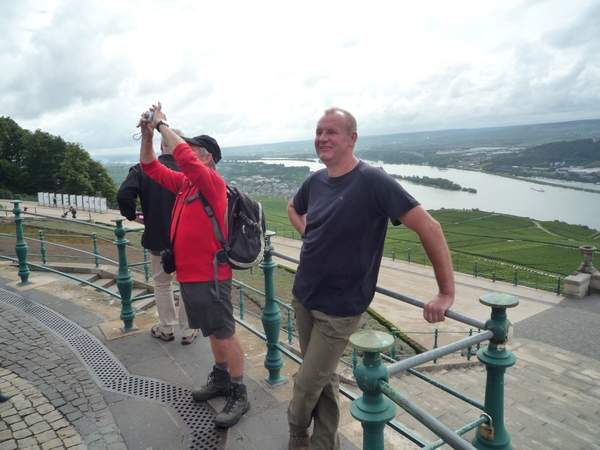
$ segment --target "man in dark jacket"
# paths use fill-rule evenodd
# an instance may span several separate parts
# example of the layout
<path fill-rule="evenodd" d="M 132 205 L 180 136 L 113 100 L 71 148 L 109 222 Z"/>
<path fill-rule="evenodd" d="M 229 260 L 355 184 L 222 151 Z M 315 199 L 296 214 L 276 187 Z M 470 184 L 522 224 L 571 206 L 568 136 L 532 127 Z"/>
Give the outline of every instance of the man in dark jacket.
<path fill-rule="evenodd" d="M 159 318 L 159 322 L 151 328 L 151 336 L 167 341 L 174 340 L 173 326 L 176 320 L 176 311 L 172 288 L 173 274 L 165 273 L 161 264 L 160 252 L 169 246 L 169 241 L 171 221 L 171 213 L 175 199 L 175 195 L 147 176 L 138 163 L 131 168 L 125 180 L 121 185 L 117 194 L 117 200 L 121 214 L 129 220 L 144 224 L 145 228 L 141 241 L 143 247 L 147 249 L 151 256 L 151 264 L 155 290 L 155 300 Z M 198 330 L 190 329 L 185 308 L 179 307 L 179 324 L 183 345 L 191 344 L 198 335 Z M 170 149 L 161 142 L 161 155 L 157 158 L 160 163 L 173 170 L 180 171 Z M 142 212 L 136 212 L 136 200 L 139 196 Z M 184 134 L 178 130 L 174 130 L 181 136 Z"/>

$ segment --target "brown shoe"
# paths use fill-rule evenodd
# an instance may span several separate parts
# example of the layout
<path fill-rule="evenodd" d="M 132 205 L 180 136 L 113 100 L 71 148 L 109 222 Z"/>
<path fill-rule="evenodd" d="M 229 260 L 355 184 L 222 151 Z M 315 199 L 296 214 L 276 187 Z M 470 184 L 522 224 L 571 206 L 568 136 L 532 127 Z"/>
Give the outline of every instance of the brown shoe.
<path fill-rule="evenodd" d="M 160 329 L 158 325 L 154 325 L 151 329 L 151 334 L 153 337 L 161 339 L 165 341 L 170 341 L 174 340 L 174 337 L 173 333 L 167 334 L 163 333 Z"/>
<path fill-rule="evenodd" d="M 310 436 L 308 429 L 303 432 L 298 434 L 294 434 L 291 430 L 290 432 L 289 445 L 289 450 L 308 450 L 309 446 L 309 442 Z"/>
<path fill-rule="evenodd" d="M 182 345 L 188 345 L 192 343 L 199 334 L 199 330 L 197 329 L 195 329 L 191 335 L 186 337 L 182 337 Z"/>

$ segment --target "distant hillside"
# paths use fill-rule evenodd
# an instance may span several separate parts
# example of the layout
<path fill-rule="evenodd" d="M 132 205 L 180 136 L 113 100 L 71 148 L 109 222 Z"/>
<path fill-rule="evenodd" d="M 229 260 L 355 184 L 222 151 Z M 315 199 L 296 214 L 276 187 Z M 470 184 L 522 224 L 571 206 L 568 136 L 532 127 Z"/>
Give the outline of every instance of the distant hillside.
<path fill-rule="evenodd" d="M 530 166 L 530 167 L 551 165 L 556 166 L 561 166 L 600 167 L 600 141 L 597 139 L 583 139 L 585 140 L 566 141 L 550 143 L 537 146 L 521 151 L 516 154 L 498 156 L 488 161 L 493 165 Z"/>
<path fill-rule="evenodd" d="M 584 139 L 580 140 L 556 142 L 540 145 L 511 154 L 507 154 L 491 157 L 480 163 L 480 169 L 484 171 L 497 174 L 524 177 L 537 177 L 550 178 L 571 181 L 578 181 L 594 183 L 600 182 L 600 139 Z"/>
<path fill-rule="evenodd" d="M 564 122 L 475 129 L 460 129 L 372 136 L 361 136 L 359 123 L 359 139 L 356 146 L 356 154 L 363 159 L 380 160 L 391 163 L 420 163 L 427 162 L 427 156 L 432 155 L 439 151 L 457 150 L 481 147 L 522 147 L 527 148 L 552 142 L 578 140 L 586 138 L 600 137 L 600 119 Z M 260 158 L 264 156 L 293 158 L 314 157 L 314 148 L 312 138 L 310 140 L 224 148 L 224 154 L 228 158 Z"/>

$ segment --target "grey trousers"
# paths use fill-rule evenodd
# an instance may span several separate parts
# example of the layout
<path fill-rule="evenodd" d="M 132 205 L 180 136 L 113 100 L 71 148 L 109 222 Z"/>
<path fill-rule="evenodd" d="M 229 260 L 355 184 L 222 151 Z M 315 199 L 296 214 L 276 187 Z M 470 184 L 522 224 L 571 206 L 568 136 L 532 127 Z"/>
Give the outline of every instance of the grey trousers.
<path fill-rule="evenodd" d="M 295 297 L 291 303 L 295 311 L 301 351 L 303 361 L 298 372 L 294 377 L 293 397 L 288 408 L 288 420 L 291 432 L 296 434 L 307 430 L 314 418 L 314 427 L 309 446 L 310 450 L 340 450 L 338 430 L 339 420 L 339 377 L 335 370 L 351 335 L 357 330 L 361 316 L 345 317 L 330 316 L 315 310 L 306 310 Z"/>

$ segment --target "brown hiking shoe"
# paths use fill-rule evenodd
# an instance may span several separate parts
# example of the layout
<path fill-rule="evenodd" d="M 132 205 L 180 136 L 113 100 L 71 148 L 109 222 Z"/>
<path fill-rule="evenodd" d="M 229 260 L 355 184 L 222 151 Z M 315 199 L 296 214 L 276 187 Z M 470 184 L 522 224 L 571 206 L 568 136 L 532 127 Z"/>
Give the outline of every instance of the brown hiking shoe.
<path fill-rule="evenodd" d="M 289 450 L 308 450 L 309 446 L 309 442 L 310 436 L 308 429 L 301 433 L 295 434 L 290 430 L 289 446 Z"/>

